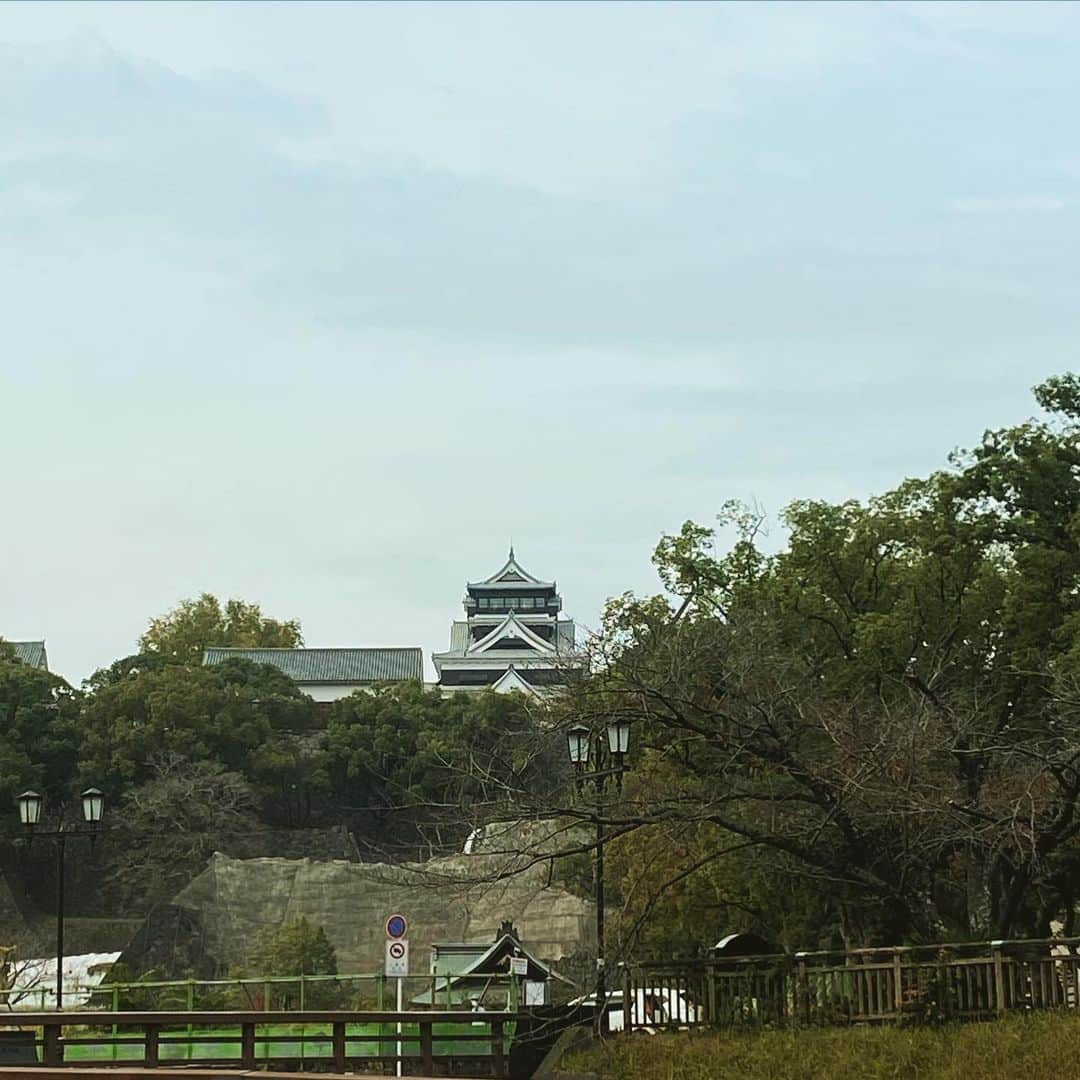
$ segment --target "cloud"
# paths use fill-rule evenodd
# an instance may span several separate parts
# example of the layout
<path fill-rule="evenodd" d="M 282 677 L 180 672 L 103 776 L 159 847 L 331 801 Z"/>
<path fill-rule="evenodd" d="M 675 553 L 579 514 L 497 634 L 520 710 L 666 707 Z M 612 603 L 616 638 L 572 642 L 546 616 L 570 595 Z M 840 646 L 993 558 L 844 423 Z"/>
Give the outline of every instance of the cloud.
<path fill-rule="evenodd" d="M 1010 52 L 1007 34 L 968 25 L 932 28 L 892 6 L 800 5 L 215 5 L 6 6 L 0 67 L 3 354 L 0 358 L 0 448 L 21 527 L 4 533 L 5 556 L 21 573 L 0 583 L 8 636 L 47 634 L 58 668 L 77 676 L 129 649 L 148 615 L 204 588 L 261 601 L 269 612 L 302 615 L 311 642 L 442 646 L 465 579 L 495 566 L 510 534 L 536 572 L 558 576 L 572 611 L 594 622 L 605 594 L 654 584 L 648 556 L 658 534 L 690 516 L 707 521 L 724 498 L 856 497 L 941 463 L 944 449 L 1029 409 L 1026 387 L 1065 363 L 1078 329 L 1071 269 L 1077 221 L 1072 213 L 957 211 L 954 192 L 1058 192 L 1075 72 L 1041 31 Z M 98 29 L 72 40 L 80 20 Z"/>

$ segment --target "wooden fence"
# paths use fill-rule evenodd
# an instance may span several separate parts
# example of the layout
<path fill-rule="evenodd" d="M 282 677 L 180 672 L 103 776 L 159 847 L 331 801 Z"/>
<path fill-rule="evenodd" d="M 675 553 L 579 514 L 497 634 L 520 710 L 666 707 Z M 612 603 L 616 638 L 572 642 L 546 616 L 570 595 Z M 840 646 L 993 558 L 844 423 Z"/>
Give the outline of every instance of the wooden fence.
<path fill-rule="evenodd" d="M 34 1031 L 35 1054 L 42 1065 L 50 1067 L 116 1063 L 154 1068 L 203 1064 L 249 1070 L 269 1062 L 286 1067 L 317 1061 L 339 1072 L 359 1068 L 369 1072 L 394 1069 L 400 1061 L 403 1073 L 506 1077 L 509 1041 L 519 1014 L 432 1010 L 401 1012 L 142 1012 L 44 1012 L 11 1014 L 11 1022 Z"/>
<path fill-rule="evenodd" d="M 686 963 L 647 963 L 624 965 L 621 998 L 612 999 L 610 1010 L 623 1012 L 622 1028 L 640 1028 L 785 1024 L 816 1025 L 986 1018 L 1012 1011 L 1078 1007 L 1080 999 L 1080 937 L 859 950 L 842 953 L 819 952 L 711 959 Z"/>

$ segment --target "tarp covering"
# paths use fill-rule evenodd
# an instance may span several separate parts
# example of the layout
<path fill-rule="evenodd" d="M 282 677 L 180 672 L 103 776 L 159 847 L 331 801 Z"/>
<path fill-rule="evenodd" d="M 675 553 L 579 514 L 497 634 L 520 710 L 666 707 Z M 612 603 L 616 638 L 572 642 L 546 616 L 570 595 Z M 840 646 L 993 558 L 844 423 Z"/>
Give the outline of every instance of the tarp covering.
<path fill-rule="evenodd" d="M 0 1001 L 6 995 L 10 1009 L 42 1010 L 56 1008 L 56 957 L 9 961 L 8 976 L 11 981 L 11 989 L 5 994 L 0 994 Z M 93 992 L 104 980 L 120 956 L 119 952 L 91 953 L 65 957 L 63 968 L 63 1007 L 76 1008 L 88 1005 Z"/>

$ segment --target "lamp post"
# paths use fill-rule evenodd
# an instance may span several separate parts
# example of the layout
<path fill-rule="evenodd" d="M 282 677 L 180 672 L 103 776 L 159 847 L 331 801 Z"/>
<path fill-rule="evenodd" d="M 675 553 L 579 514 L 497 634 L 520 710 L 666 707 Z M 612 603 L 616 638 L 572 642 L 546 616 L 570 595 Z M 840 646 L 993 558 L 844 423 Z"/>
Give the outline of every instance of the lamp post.
<path fill-rule="evenodd" d="M 30 843 L 37 835 L 53 839 L 56 849 L 57 908 L 56 949 L 57 964 L 55 996 L 57 1010 L 62 1009 L 63 989 L 65 895 L 65 863 L 66 841 L 69 836 L 88 836 L 92 845 L 99 831 L 104 809 L 104 795 L 98 788 L 89 788 L 80 795 L 82 822 L 65 822 L 65 805 L 60 804 L 57 811 L 55 827 L 44 830 L 40 828 L 45 799 L 36 791 L 25 791 L 16 797 L 19 819 Z"/>
<path fill-rule="evenodd" d="M 605 830 L 603 815 L 603 797 L 609 781 L 621 792 L 631 724 L 625 718 L 617 716 L 609 719 L 605 731 L 595 731 L 582 724 L 576 724 L 567 730 L 568 754 L 575 771 L 579 792 L 591 784 L 595 798 L 594 822 L 596 831 L 595 850 L 595 891 L 597 952 L 596 969 L 596 1033 L 602 1037 L 607 1034 L 604 925 L 604 852 Z M 624 1015 L 628 1015 L 629 1003 L 623 1002 Z"/>

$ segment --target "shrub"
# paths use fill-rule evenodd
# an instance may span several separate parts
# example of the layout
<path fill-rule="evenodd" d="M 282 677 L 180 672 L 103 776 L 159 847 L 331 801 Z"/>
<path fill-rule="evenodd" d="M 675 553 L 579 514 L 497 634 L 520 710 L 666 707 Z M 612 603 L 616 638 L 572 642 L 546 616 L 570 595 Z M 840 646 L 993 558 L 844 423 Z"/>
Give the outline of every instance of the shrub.
<path fill-rule="evenodd" d="M 300 975 L 337 975 L 336 953 L 323 928 L 310 923 L 304 916 L 276 928 L 267 928 L 259 933 L 253 950 L 246 963 L 231 973 L 238 978 L 253 978 L 284 977 L 290 981 L 267 983 L 265 989 L 257 985 L 238 988 L 239 996 L 245 999 L 244 1007 L 260 1007 L 268 1009 L 291 1009 L 299 1007 L 300 989 Z M 308 982 L 304 987 L 305 1007 L 319 1009 L 339 1007 L 343 993 L 337 979 Z M 270 999 L 264 1000 L 268 991 Z"/>

